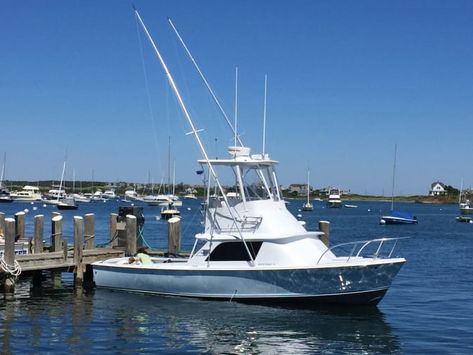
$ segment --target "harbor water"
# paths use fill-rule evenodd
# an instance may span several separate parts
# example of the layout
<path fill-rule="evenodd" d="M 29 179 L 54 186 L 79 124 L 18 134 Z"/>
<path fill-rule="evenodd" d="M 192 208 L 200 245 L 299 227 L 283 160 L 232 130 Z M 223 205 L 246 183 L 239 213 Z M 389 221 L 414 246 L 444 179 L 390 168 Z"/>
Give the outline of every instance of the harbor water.
<path fill-rule="evenodd" d="M 331 222 L 331 244 L 382 237 L 409 237 L 398 242 L 395 255 L 405 257 L 407 261 L 378 307 L 334 307 L 322 306 L 311 308 L 244 304 L 227 301 L 207 301 L 95 289 L 89 292 L 73 290 L 72 275 L 64 272 L 60 286 L 46 278 L 42 288 L 33 288 L 29 279 L 22 279 L 17 284 L 14 297 L 0 300 L 0 347 L 3 354 L 48 353 L 178 353 L 187 352 L 217 354 L 247 354 L 382 353 L 469 354 L 473 352 L 473 224 L 456 222 L 459 206 L 398 203 L 395 208 L 412 212 L 418 219 L 418 225 L 379 225 L 379 217 L 390 210 L 390 202 L 352 202 L 357 208 L 328 209 L 323 202 L 316 202 L 312 212 L 300 212 L 303 201 L 291 200 L 288 208 L 306 222 L 308 230 L 316 230 L 320 219 Z M 64 233 L 72 244 L 72 216 L 92 213 L 96 214 L 96 244 L 106 244 L 109 238 L 108 227 L 110 213 L 117 213 L 122 201 L 82 204 L 77 211 L 64 211 Z M 167 244 L 167 224 L 159 218 L 159 207 L 143 206 L 145 219 L 142 242 L 153 248 L 165 249 Z M 200 200 L 184 200 L 182 208 L 183 250 L 191 250 L 194 235 L 201 227 Z M 0 211 L 11 217 L 17 212 L 26 210 L 26 233 L 33 235 L 33 215 L 44 214 L 46 220 L 57 210 L 54 206 L 14 202 L 0 205 Z M 45 240 L 49 242 L 50 225 L 45 223 Z"/>

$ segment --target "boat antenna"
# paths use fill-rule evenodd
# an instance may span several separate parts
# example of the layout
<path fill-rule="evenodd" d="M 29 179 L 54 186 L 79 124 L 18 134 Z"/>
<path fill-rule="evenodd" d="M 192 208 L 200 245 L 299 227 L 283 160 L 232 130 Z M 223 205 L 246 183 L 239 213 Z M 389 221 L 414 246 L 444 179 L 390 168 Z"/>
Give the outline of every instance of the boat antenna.
<path fill-rule="evenodd" d="M 212 176 L 216 183 L 228 209 L 230 215 L 233 220 L 236 221 L 234 214 L 230 207 L 230 205 L 224 190 L 220 182 L 199 135 L 199 130 L 197 130 L 190 115 L 171 74 L 164 60 L 148 30 L 136 8 L 133 8 L 137 19 L 140 23 L 162 66 L 171 87 L 178 101 L 180 107 L 191 129 L 190 133 L 194 136 L 201 152 Z M 247 246 L 245 239 L 237 223 L 235 226 L 240 237 L 250 258 L 251 262 L 254 262 L 254 258 Z"/>
<path fill-rule="evenodd" d="M 267 75 L 265 75 L 264 88 L 264 98 L 263 117 L 263 133 L 262 152 L 263 158 L 264 160 L 265 152 L 266 130 L 266 120 L 267 100 Z"/>
<path fill-rule="evenodd" d="M 236 133 L 236 128 L 232 124 L 221 104 L 204 75 L 198 64 L 192 55 L 186 44 L 170 18 L 167 19 L 169 23 L 183 47 L 187 55 L 195 67 L 205 85 L 226 121 L 231 130 L 241 146 L 243 146 L 243 142 L 242 142 L 240 137 Z"/>
<path fill-rule="evenodd" d="M 397 152 L 397 144 L 395 144 L 394 155 L 393 173 L 392 182 L 392 196 L 391 211 L 395 210 L 394 209 L 394 197 L 395 179 L 396 164 Z"/>
<path fill-rule="evenodd" d="M 235 99 L 234 118 L 235 121 L 234 126 L 234 146 L 238 145 L 237 144 L 237 140 L 238 132 L 237 134 L 238 126 L 238 67 L 236 67 L 235 70 Z"/>

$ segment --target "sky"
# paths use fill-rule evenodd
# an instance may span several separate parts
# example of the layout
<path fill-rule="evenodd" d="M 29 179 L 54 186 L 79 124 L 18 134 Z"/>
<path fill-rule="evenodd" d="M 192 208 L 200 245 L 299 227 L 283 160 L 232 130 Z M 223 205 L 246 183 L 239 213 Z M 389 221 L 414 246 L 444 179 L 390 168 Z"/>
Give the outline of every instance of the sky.
<path fill-rule="evenodd" d="M 278 163 L 280 184 L 305 183 L 309 168 L 311 185 L 317 188 L 335 186 L 356 193 L 390 196 L 391 192 L 395 144 L 397 148 L 394 194 L 399 195 L 428 194 L 431 183 L 438 180 L 458 188 L 473 186 L 473 1 L 400 0 L 324 1 L 318 0 L 162 1 L 51 1 L 2 1 L 0 13 L 0 153 L 6 152 L 6 180 L 60 180 L 63 163 L 67 161 L 66 179 L 105 181 L 158 182 L 168 179 L 169 166 L 175 166 L 176 182 L 201 183 L 201 176 L 196 175 L 200 153 L 166 80 L 163 70 L 135 18 L 132 5 L 136 6 L 163 56 L 189 109 L 210 156 L 227 157 L 226 147 L 233 144 L 234 137 L 166 20 L 171 18 L 232 121 L 237 106 L 238 134 L 254 154 L 262 152 L 264 87 L 264 76 L 268 76 L 267 99 L 266 150 Z"/>

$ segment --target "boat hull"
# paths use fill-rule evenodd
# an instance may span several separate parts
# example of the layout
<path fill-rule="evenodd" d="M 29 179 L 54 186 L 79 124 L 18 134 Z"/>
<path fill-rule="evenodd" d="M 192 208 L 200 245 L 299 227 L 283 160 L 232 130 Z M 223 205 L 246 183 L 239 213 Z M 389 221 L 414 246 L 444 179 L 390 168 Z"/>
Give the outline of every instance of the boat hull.
<path fill-rule="evenodd" d="M 380 224 L 416 224 L 419 222 L 415 219 L 401 218 L 397 217 L 387 216 L 383 216 L 380 220 Z"/>
<path fill-rule="evenodd" d="M 468 207 L 466 208 L 460 208 L 460 213 L 463 215 L 473 215 L 473 208 L 468 208 Z"/>
<path fill-rule="evenodd" d="M 404 262 L 404 258 L 397 261 L 386 263 L 376 263 L 353 266 L 319 267 L 296 269 L 213 270 L 209 268 L 197 270 L 193 268 L 168 268 L 137 266 L 133 267 L 108 265 L 107 263 L 93 263 L 95 284 L 99 287 L 166 295 L 226 300 L 236 300 L 250 302 L 286 302 L 333 303 L 376 304 L 380 301 Z"/>

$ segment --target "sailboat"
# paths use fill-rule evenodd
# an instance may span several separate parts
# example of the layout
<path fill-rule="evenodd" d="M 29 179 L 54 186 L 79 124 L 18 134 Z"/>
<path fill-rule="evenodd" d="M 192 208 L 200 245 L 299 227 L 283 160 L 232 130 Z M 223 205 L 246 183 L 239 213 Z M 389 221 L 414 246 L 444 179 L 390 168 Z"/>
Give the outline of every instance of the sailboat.
<path fill-rule="evenodd" d="M 207 191 L 204 207 L 204 230 L 196 234 L 193 249 L 188 257 L 151 257 L 148 263 L 130 263 L 128 257 L 114 258 L 93 263 L 94 280 L 97 287 L 157 294 L 223 300 L 262 302 L 327 302 L 359 304 L 377 304 L 389 288 L 393 279 L 406 260 L 401 257 L 394 257 L 394 250 L 400 238 L 383 238 L 367 241 L 349 242 L 351 253 L 341 256 L 336 254 L 340 246 L 327 247 L 320 239 L 322 232 L 307 231 L 286 208 L 275 169 L 276 161 L 270 158 L 268 154 L 251 154 L 251 147 L 240 145 L 228 147 L 229 158 L 210 159 L 199 133 L 162 56 L 136 9 L 136 19 L 143 29 L 159 60 L 202 156 L 198 163 L 207 170 L 206 179 Z M 233 198 L 229 198 L 221 180 L 225 176 L 216 169 L 222 169 L 232 174 L 230 180 L 234 182 L 233 191 L 239 191 Z"/>
<path fill-rule="evenodd" d="M 418 224 L 417 217 L 412 215 L 413 214 L 409 212 L 399 211 L 394 211 L 394 198 L 395 176 L 396 165 L 397 151 L 397 144 L 395 145 L 394 156 L 393 172 L 392 185 L 391 208 L 391 213 L 388 215 L 381 216 L 380 220 L 380 224 Z"/>
<path fill-rule="evenodd" d="M 462 215 L 466 215 L 473 214 L 473 204 L 467 199 L 463 200 L 462 198 L 463 190 L 463 180 L 462 180 L 460 189 L 459 198 L 459 206 L 460 214 Z"/>
<path fill-rule="evenodd" d="M 63 184 L 64 183 L 65 184 L 64 180 L 64 176 L 66 167 L 66 161 L 65 159 L 63 166 L 63 167 L 59 189 L 59 191 L 60 191 L 64 191 L 64 196 L 59 195 L 58 193 L 56 204 L 57 208 L 61 210 L 70 210 L 77 209 L 78 207 L 73 196 L 69 196 L 65 195 L 65 188 L 62 190 Z"/>
<path fill-rule="evenodd" d="M 2 170 L 0 178 L 0 203 L 8 203 L 13 202 L 13 199 L 11 198 L 9 190 L 3 185 L 5 172 L 6 157 L 6 153 L 4 153 L 4 157 L 3 161 Z"/>
<path fill-rule="evenodd" d="M 313 211 L 313 206 L 310 202 L 310 183 L 309 185 L 310 177 L 310 172 L 308 168 L 307 173 L 307 201 L 303 204 L 302 209 L 302 211 Z"/>

